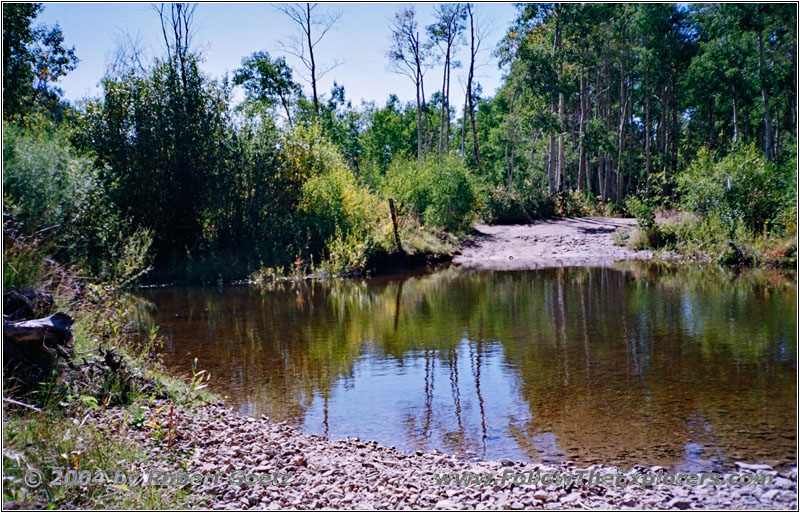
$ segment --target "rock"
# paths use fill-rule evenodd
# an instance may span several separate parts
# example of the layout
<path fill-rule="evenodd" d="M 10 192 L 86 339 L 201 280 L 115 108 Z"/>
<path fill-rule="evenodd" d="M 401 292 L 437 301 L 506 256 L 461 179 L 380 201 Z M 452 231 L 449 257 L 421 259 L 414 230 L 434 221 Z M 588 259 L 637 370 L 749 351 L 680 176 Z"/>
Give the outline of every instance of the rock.
<path fill-rule="evenodd" d="M 499 462 L 502 467 L 509 467 L 514 465 L 514 463 L 512 460 L 504 458 L 505 459 L 500 459 Z"/>
<path fill-rule="evenodd" d="M 451 500 L 444 499 L 438 501 L 435 506 L 436 509 L 453 510 L 459 510 L 463 508 L 455 502 Z"/>
<path fill-rule="evenodd" d="M 676 497 L 669 501 L 667 505 L 668 509 L 680 509 L 682 510 L 691 508 L 691 502 L 687 498 L 681 497 Z"/>
<path fill-rule="evenodd" d="M 770 466 L 765 464 L 750 464 L 743 462 L 735 462 L 735 465 L 741 469 L 754 472 L 759 471 L 771 471 L 774 469 Z"/>
<path fill-rule="evenodd" d="M 547 500 L 549 496 L 547 491 L 540 489 L 534 492 L 533 496 L 535 499 L 542 500 Z"/>
<path fill-rule="evenodd" d="M 561 500 L 561 502 L 566 503 L 572 503 L 576 502 L 581 499 L 581 494 L 578 492 L 573 492 L 564 497 Z"/>
<path fill-rule="evenodd" d="M 796 486 L 794 482 L 785 478 L 779 477 L 773 480 L 773 484 L 776 488 L 787 489 L 792 489 Z"/>
<path fill-rule="evenodd" d="M 780 492 L 780 490 L 774 489 L 765 492 L 761 495 L 760 499 L 762 502 L 766 502 L 773 501 Z"/>

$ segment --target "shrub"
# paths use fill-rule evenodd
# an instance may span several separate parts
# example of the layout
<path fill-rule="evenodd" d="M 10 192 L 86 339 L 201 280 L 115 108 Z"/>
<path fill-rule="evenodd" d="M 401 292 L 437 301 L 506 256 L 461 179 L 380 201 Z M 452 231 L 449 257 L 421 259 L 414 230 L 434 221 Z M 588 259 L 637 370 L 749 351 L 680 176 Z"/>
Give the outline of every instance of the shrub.
<path fill-rule="evenodd" d="M 474 215 L 478 202 L 477 188 L 473 177 L 462 159 L 454 156 L 446 156 L 438 158 L 432 157 L 424 159 L 395 159 L 387 171 L 383 185 L 383 193 L 388 197 L 392 197 L 399 201 L 406 210 L 418 216 L 426 225 L 445 228 L 454 231 L 462 231 L 470 227 L 474 219 Z"/>
<path fill-rule="evenodd" d="M 67 136 L 63 131 L 42 129 L 31 131 L 9 124 L 4 124 L 3 141 L 3 171 L 4 209 L 9 211 L 22 222 L 28 232 L 46 227 L 73 222 L 92 191 L 97 188 L 97 173 L 91 158 L 76 153 L 72 148 Z"/>
<path fill-rule="evenodd" d="M 612 209 L 611 205 L 596 201 L 582 191 L 570 190 L 558 193 L 554 199 L 555 202 L 554 206 L 556 214 L 561 217 L 582 217 L 594 215 L 608 216 L 612 214 Z"/>
<path fill-rule="evenodd" d="M 626 202 L 626 206 L 630 214 L 635 217 L 639 226 L 643 230 L 649 230 L 655 228 L 655 211 L 653 207 L 647 199 L 643 199 L 636 197 L 629 197 Z"/>
<path fill-rule="evenodd" d="M 312 142 L 306 140 L 306 144 L 296 146 L 294 150 L 303 149 L 299 154 L 290 154 L 286 157 L 291 166 L 290 172 L 308 176 L 303 185 L 299 211 L 308 239 L 308 250 L 311 256 L 320 255 L 327 257 L 326 267 L 330 272 L 341 274 L 363 270 L 369 257 L 379 248 L 387 246 L 384 235 L 387 231 L 383 225 L 390 223 L 388 208 L 365 186 L 359 182 L 333 146 L 323 139 L 318 138 Z"/>
<path fill-rule="evenodd" d="M 487 222 L 494 224 L 516 224 L 527 223 L 533 220 L 550 218 L 555 215 L 555 204 L 544 192 L 528 190 L 522 193 L 516 191 L 508 192 L 507 188 L 500 186 L 489 190 L 483 209 L 483 215 Z"/>
<path fill-rule="evenodd" d="M 683 208 L 707 218 L 715 215 L 730 232 L 740 224 L 755 233 L 769 231 L 781 214 L 791 203 L 792 178 L 786 167 L 780 169 L 765 161 L 759 150 L 752 144 L 730 153 L 717 162 L 713 153 L 707 149 L 702 149 L 693 163 L 676 178 Z"/>

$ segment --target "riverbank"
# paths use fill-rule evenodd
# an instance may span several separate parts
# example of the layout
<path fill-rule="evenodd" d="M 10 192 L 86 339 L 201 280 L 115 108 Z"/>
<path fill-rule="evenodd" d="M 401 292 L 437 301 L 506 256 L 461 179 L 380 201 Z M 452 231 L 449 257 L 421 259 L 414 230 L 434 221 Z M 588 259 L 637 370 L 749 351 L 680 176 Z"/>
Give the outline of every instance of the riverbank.
<path fill-rule="evenodd" d="M 530 464 L 508 460 L 473 462 L 437 452 L 403 453 L 394 448 L 358 439 L 328 440 L 320 436 L 304 434 L 284 423 L 273 423 L 264 418 L 243 417 L 219 403 L 204 406 L 193 411 L 178 409 L 171 413 L 168 402 L 156 402 L 154 420 L 166 426 L 170 414 L 175 435 L 171 446 L 165 441 L 155 442 L 147 426 L 127 427 L 117 432 L 126 413 L 119 409 L 94 414 L 92 420 L 100 426 L 149 446 L 148 455 L 136 468 L 122 470 L 148 473 L 152 470 L 193 473 L 209 476 L 206 483 L 188 488 L 186 508 L 203 507 L 217 509 L 501 509 L 559 508 L 670 509 L 797 509 L 797 467 L 775 469 L 763 464 L 742 464 L 730 472 L 767 474 L 774 476 L 770 485 L 649 485 L 606 486 L 602 484 L 566 483 L 545 485 L 501 483 L 503 474 L 571 473 L 585 469 L 603 475 L 617 473 L 617 468 L 598 466 L 584 468 L 568 463 L 557 465 Z M 495 476 L 495 484 L 463 485 L 437 483 L 437 476 L 468 473 Z M 239 485 L 243 473 L 266 477 L 266 484 Z M 627 470 L 632 473 L 667 471 L 659 468 L 635 467 Z M 212 479 L 215 474 L 222 476 L 216 482 Z M 133 488 L 123 493 L 138 493 Z"/>
<path fill-rule="evenodd" d="M 327 440 L 319 436 L 305 435 L 288 425 L 239 416 L 221 404 L 205 404 L 210 398 L 203 388 L 205 376 L 187 356 L 177 368 L 193 371 L 189 379 L 177 380 L 165 373 L 134 334 L 139 327 L 122 296 L 110 288 L 83 285 L 68 296 L 57 294 L 54 302 L 76 318 L 73 363 L 79 372 L 67 372 L 52 386 L 24 399 L 43 411 L 4 407 L 4 466 L 4 506 L 28 508 L 60 507 L 150 509 L 205 507 L 218 509 L 245 508 L 427 509 L 597 508 L 760 508 L 775 509 L 796 507 L 796 469 L 781 467 L 775 470 L 781 479 L 767 487 L 703 486 L 614 487 L 556 486 L 463 486 L 436 484 L 436 474 L 469 472 L 501 475 L 505 471 L 565 472 L 584 469 L 571 464 L 535 466 L 505 460 L 473 462 L 435 452 L 405 454 L 391 447 L 358 440 Z M 30 488 L 24 484 L 25 469 L 66 468 L 135 472 L 150 470 L 196 472 L 206 475 L 223 474 L 239 470 L 258 474 L 293 473 L 297 479 L 286 486 L 278 484 L 267 488 L 211 485 L 194 488 L 114 488 L 105 486 Z M 592 220 L 566 220 L 529 226 L 561 227 L 539 243 L 545 248 L 569 249 L 580 241 L 569 240 L 562 229 L 578 221 L 575 237 L 603 238 L 591 247 L 615 251 L 607 246 L 608 227 L 583 226 Z M 115 346 L 126 362 L 121 372 L 117 366 L 119 354 L 107 357 L 97 350 Z M 421 290 L 417 296 L 407 283 L 405 296 L 430 297 L 430 293 Z M 291 305 L 303 296 L 293 290 Z M 389 291 L 390 304 L 397 305 L 395 293 Z M 440 302 L 450 312 L 453 301 Z M 49 310 L 36 313 L 37 317 L 53 313 Z"/>
<path fill-rule="evenodd" d="M 619 260 L 647 260 L 653 257 L 653 251 L 631 249 L 617 244 L 613 235 L 619 230 L 629 230 L 635 227 L 636 219 L 598 217 L 551 219 L 523 225 L 476 225 L 477 234 L 454 259 L 454 263 L 469 268 L 481 270 L 519 270 L 566 266 L 604 266 Z"/>

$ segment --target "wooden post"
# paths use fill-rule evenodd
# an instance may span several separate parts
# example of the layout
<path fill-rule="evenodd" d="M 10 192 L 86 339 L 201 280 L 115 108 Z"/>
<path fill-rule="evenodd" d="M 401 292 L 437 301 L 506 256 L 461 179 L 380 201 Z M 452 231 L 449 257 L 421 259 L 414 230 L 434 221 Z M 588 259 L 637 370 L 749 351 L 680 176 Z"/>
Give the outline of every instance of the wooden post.
<path fill-rule="evenodd" d="M 393 223 L 393 228 L 397 249 L 399 252 L 403 252 L 399 236 L 396 218 L 394 203 L 393 199 L 389 197 L 389 205 L 392 223 Z"/>

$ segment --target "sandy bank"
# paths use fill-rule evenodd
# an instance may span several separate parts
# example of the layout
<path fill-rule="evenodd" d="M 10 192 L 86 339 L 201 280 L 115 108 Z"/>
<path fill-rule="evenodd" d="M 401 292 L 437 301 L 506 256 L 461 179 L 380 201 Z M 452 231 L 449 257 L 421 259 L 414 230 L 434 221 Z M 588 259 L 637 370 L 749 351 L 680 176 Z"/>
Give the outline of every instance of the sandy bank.
<path fill-rule="evenodd" d="M 653 254 L 649 251 L 637 251 L 614 245 L 612 234 L 619 229 L 631 228 L 636 225 L 635 219 L 594 217 L 596 218 L 571 218 L 543 221 L 525 225 L 475 225 L 479 233 L 452 262 L 467 268 L 483 270 L 521 270 L 547 267 L 607 265 L 617 260 L 636 259 L 649 259 Z"/>

